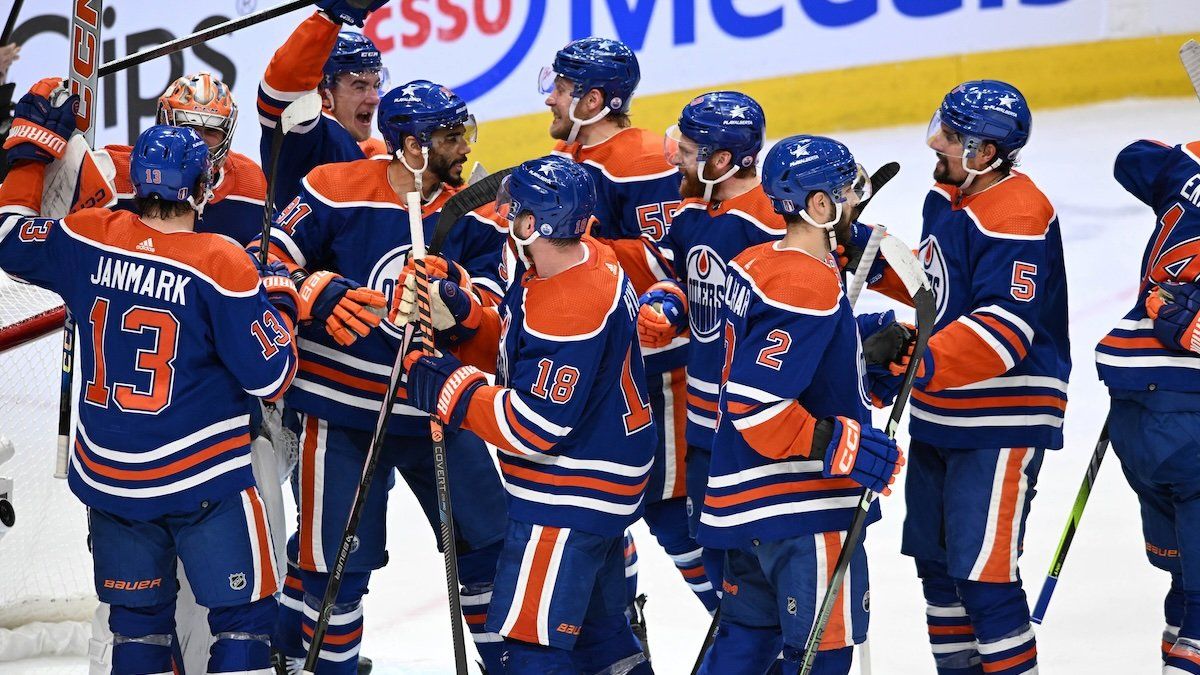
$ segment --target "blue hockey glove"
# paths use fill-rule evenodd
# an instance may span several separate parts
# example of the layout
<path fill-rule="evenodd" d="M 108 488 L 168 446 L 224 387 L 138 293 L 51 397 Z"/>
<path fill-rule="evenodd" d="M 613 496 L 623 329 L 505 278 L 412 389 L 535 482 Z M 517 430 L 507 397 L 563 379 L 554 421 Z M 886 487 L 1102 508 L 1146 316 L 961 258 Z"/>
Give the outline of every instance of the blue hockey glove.
<path fill-rule="evenodd" d="M 254 259 L 263 286 L 267 293 L 268 299 L 275 308 L 286 316 L 291 322 L 292 327 L 296 326 L 298 321 L 300 300 L 298 292 L 285 264 L 277 260 L 271 260 L 264 266 L 259 264 L 259 260 L 256 255 Z"/>
<path fill-rule="evenodd" d="M 486 383 L 486 376 L 475 367 L 464 365 L 453 355 L 436 352 L 431 356 L 422 355 L 419 350 L 413 349 L 406 355 L 404 364 L 407 375 L 407 404 L 437 416 L 448 432 L 458 429 L 466 414 L 471 397 L 478 388 Z"/>
<path fill-rule="evenodd" d="M 310 275 L 299 288 L 299 317 L 301 321 L 315 320 L 324 323 L 327 332 L 340 344 L 347 346 L 354 343 L 358 337 L 364 337 L 382 321 L 382 311 L 386 306 L 386 298 L 381 292 L 363 287 L 353 281 L 332 272 L 322 271 Z"/>
<path fill-rule="evenodd" d="M 364 25 L 367 15 L 386 4 L 389 0 L 316 0 L 315 5 L 333 19 L 344 24 L 350 24 L 360 28 Z"/>
<path fill-rule="evenodd" d="M 36 83 L 15 105 L 13 125 L 3 147 L 8 150 L 8 161 L 14 163 L 21 160 L 31 160 L 43 163 L 48 163 L 63 156 L 66 148 L 67 140 L 76 128 L 75 110 L 78 106 L 78 96 L 71 95 L 55 106 L 50 100 L 55 90 L 63 84 L 61 78 L 45 78 Z"/>
<path fill-rule="evenodd" d="M 824 462 L 823 474 L 827 477 L 848 477 L 868 489 L 884 495 L 891 494 L 891 486 L 905 461 L 903 453 L 894 440 L 881 431 L 869 426 L 864 428 L 858 421 L 844 417 L 828 417 L 818 423 L 813 435 L 813 459 L 822 458 Z"/>
<path fill-rule="evenodd" d="M 641 345 L 647 347 L 664 347 L 687 328 L 687 299 L 679 285 L 671 281 L 661 281 L 652 285 L 639 299 L 640 308 L 637 323 L 639 337 Z"/>
<path fill-rule="evenodd" d="M 1165 346 L 1172 349 L 1200 353 L 1200 319 L 1200 289 L 1194 284 L 1163 283 L 1157 288 L 1152 288 L 1146 300 L 1146 307 L 1148 314 L 1153 320 L 1153 332 L 1157 339 Z"/>
<path fill-rule="evenodd" d="M 867 374 L 868 388 L 874 407 L 882 408 L 893 403 L 902 383 L 903 370 L 899 375 L 892 372 L 891 366 L 904 363 L 914 336 L 912 328 L 894 320 L 894 312 L 890 310 L 882 313 L 860 315 L 856 317 L 863 340 L 863 353 Z"/>

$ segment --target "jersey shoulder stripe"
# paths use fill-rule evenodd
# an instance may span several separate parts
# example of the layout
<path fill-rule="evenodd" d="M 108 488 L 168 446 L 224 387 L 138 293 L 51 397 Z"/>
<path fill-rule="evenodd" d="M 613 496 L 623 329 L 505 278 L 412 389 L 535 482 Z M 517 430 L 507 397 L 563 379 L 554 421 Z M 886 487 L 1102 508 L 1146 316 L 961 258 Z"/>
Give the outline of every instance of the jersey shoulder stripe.
<path fill-rule="evenodd" d="M 663 152 L 663 140 L 661 135 L 653 134 L 643 128 L 624 128 L 604 141 L 590 146 L 567 145 L 563 140 L 556 143 L 555 154 L 570 156 L 580 163 L 586 163 L 599 169 L 606 177 L 615 182 L 627 182 L 651 180 L 677 174 L 678 169 L 666 161 Z"/>
<path fill-rule="evenodd" d="M 224 295 L 249 296 L 257 293 L 260 285 L 259 277 L 246 251 L 222 236 L 210 233 L 181 232 L 165 233 L 145 225 L 135 213 L 120 211 L 114 212 L 103 209 L 83 209 L 61 221 L 65 232 L 71 237 L 94 247 L 132 257 L 180 268 L 207 282 Z"/>
<path fill-rule="evenodd" d="M 731 267 L 747 281 L 752 291 L 769 305 L 795 313 L 820 316 L 829 315 L 837 311 L 843 294 L 836 266 L 832 259 L 821 261 L 803 250 L 780 247 L 777 241 L 754 246 L 742 252 L 732 262 Z"/>
<path fill-rule="evenodd" d="M 624 290 L 625 276 L 612 249 L 588 237 L 583 238 L 587 258 L 577 265 L 548 279 L 540 279 L 528 271 L 525 284 L 525 329 L 537 337 L 556 341 L 589 339 L 599 333 L 612 313 L 619 306 Z"/>
<path fill-rule="evenodd" d="M 781 215 L 775 212 L 773 207 L 763 188 L 759 185 L 744 193 L 723 201 L 714 209 L 713 216 L 717 216 L 727 214 L 739 217 L 766 233 L 773 235 L 782 235 L 786 230 L 786 224 Z"/>
<path fill-rule="evenodd" d="M 1027 175 L 1015 172 L 980 193 L 963 197 L 959 206 L 966 212 L 981 233 L 990 237 L 1004 239 L 1029 240 L 1044 239 L 1051 223 L 1056 217 L 1054 208 L 1046 197 Z M 939 183 L 934 190 L 954 203 L 958 195 L 958 187 Z"/>

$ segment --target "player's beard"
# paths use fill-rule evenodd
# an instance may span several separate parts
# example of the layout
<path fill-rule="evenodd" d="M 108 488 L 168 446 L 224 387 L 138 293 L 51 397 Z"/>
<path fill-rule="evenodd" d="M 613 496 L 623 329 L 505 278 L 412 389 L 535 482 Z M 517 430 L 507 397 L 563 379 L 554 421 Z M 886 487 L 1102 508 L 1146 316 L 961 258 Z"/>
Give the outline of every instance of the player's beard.
<path fill-rule="evenodd" d="M 958 184 L 962 180 L 955 180 L 952 174 L 952 170 L 950 162 L 952 161 L 951 157 L 939 153 L 937 156 L 937 162 L 934 169 L 933 176 L 936 182 L 947 184 Z"/>
<path fill-rule="evenodd" d="M 556 140 L 566 141 L 569 136 L 572 129 L 573 123 L 568 116 L 558 116 L 556 112 L 552 110 L 552 120 L 549 129 L 549 135 Z"/>
<path fill-rule="evenodd" d="M 685 199 L 692 198 L 703 198 L 705 190 L 705 185 L 699 178 L 695 169 L 687 169 L 681 168 L 680 171 L 682 178 L 680 188 L 681 197 Z"/>
<path fill-rule="evenodd" d="M 429 156 L 429 166 L 428 171 L 441 182 L 454 187 L 459 187 L 463 185 L 465 180 L 462 174 L 462 168 L 467 156 L 463 155 L 456 158 L 448 157 L 441 154 L 431 152 Z"/>

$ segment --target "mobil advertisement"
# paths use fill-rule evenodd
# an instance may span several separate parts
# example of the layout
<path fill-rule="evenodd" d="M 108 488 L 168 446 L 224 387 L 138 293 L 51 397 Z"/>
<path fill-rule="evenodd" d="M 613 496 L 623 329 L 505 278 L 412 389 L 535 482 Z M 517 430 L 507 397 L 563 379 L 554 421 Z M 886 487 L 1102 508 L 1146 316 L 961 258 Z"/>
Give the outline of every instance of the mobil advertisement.
<path fill-rule="evenodd" d="M 1111 35 L 1200 28 L 1200 17 L 1186 9 L 1187 0 L 393 0 L 371 16 L 362 30 L 380 48 L 393 85 L 421 77 L 446 84 L 468 100 L 478 120 L 485 121 L 539 112 L 543 98 L 536 90 L 537 73 L 563 44 L 580 36 L 601 35 L 621 39 L 637 51 L 642 67 L 641 95 L 958 53 L 1102 40 Z M 257 83 L 272 52 L 311 10 L 303 9 L 105 78 L 98 89 L 97 143 L 129 142 L 153 120 L 156 98 L 172 79 L 190 71 L 208 70 L 232 85 L 243 113 L 234 148 L 257 157 L 254 103 Z M 106 0 L 102 15 L 101 56 L 106 62 L 277 3 L 262 0 L 219 0 L 204 2 L 163 2 L 151 0 Z M 9 75 L 22 88 L 46 75 L 67 71 L 69 4 L 65 3 L 27 3 L 13 37 L 25 47 Z M 1136 25 L 1114 23 L 1122 16 L 1138 17 Z M 1160 26 L 1145 18 L 1148 11 L 1166 25 Z"/>

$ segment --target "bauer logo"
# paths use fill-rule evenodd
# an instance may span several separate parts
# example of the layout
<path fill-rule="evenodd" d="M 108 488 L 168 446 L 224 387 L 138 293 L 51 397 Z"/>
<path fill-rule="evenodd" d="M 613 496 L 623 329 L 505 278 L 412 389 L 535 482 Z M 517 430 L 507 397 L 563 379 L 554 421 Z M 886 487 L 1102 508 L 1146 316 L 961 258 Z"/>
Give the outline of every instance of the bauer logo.
<path fill-rule="evenodd" d="M 919 258 L 925 272 L 929 279 L 936 300 L 937 320 L 941 320 L 946 308 L 949 294 L 948 281 L 945 260 L 936 236 L 930 236 L 922 242 L 919 251 Z"/>
<path fill-rule="evenodd" d="M 713 249 L 707 246 L 699 246 L 690 250 L 687 257 L 689 320 L 693 338 L 701 342 L 711 342 L 718 336 L 726 279 L 726 265 Z"/>

